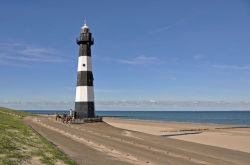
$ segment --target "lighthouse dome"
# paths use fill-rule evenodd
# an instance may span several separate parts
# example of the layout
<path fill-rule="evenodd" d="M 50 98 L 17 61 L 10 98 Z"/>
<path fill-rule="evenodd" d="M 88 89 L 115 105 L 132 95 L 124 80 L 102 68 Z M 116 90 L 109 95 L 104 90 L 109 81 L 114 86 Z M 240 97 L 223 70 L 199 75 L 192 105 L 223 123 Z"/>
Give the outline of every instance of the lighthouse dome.
<path fill-rule="evenodd" d="M 84 24 L 85 25 L 81 27 L 81 33 L 88 33 L 90 30 L 91 29 L 87 26 L 86 21 L 85 19 Z"/>

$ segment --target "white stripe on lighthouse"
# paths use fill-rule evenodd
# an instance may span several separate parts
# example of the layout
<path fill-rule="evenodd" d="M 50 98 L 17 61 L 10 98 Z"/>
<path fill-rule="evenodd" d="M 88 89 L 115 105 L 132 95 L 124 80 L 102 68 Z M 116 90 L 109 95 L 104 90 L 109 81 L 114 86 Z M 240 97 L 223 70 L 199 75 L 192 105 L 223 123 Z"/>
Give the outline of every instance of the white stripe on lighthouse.
<path fill-rule="evenodd" d="M 94 91 L 93 86 L 77 86 L 76 89 L 76 96 L 75 101 L 78 102 L 94 102 Z"/>
<path fill-rule="evenodd" d="M 78 71 L 92 71 L 92 64 L 91 57 L 89 56 L 79 56 L 78 61 Z"/>

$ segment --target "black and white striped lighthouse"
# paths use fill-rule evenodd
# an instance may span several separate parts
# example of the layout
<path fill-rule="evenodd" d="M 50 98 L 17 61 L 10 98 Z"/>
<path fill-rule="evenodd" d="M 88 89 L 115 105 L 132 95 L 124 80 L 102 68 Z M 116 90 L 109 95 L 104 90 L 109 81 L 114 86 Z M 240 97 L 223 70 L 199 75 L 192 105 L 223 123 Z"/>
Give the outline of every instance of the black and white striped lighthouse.
<path fill-rule="evenodd" d="M 92 68 L 91 53 L 91 47 L 94 43 L 94 41 L 90 32 L 90 30 L 86 24 L 86 20 L 85 19 L 84 25 L 81 29 L 80 39 L 77 39 L 77 43 L 79 46 L 78 68 L 77 79 L 76 95 L 75 102 L 75 112 L 76 118 L 91 118 L 95 117 L 94 97 L 93 80 Z"/>

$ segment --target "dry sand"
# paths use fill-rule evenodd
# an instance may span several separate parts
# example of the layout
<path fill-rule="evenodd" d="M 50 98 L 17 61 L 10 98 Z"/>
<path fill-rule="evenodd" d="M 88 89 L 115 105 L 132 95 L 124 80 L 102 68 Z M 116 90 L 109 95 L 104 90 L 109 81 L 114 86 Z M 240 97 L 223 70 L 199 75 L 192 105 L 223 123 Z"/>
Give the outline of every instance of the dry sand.
<path fill-rule="evenodd" d="M 188 141 L 203 144 L 231 149 L 250 153 L 250 127 L 240 126 L 225 125 L 213 124 L 204 124 L 188 123 L 166 122 L 147 121 L 139 120 L 128 120 L 113 118 L 106 118 L 103 120 L 111 125 L 119 128 L 142 132 L 150 134 L 155 135 L 167 136 L 171 138 Z"/>
<path fill-rule="evenodd" d="M 181 128 L 196 129 L 203 129 L 202 125 L 200 126 L 183 127 L 173 124 L 173 128 L 164 124 L 163 129 L 159 129 L 159 123 L 142 121 L 140 121 L 145 123 L 138 123 L 138 121 L 131 121 L 108 118 L 104 120 L 111 124 L 108 124 L 104 122 L 98 123 L 74 124 L 75 125 L 65 124 L 55 121 L 53 117 L 46 115 L 41 115 L 37 116 L 27 117 L 23 119 L 33 128 L 46 138 L 56 145 L 71 158 L 79 164 L 84 164 L 97 165 L 95 164 L 110 165 L 136 164 L 138 165 L 147 164 L 152 165 L 156 164 L 163 165 L 181 165 L 202 164 L 213 165 L 217 164 L 222 165 L 229 165 L 233 164 L 246 165 L 250 163 L 250 154 L 246 152 L 237 151 L 223 148 L 200 144 L 157 135 L 167 134 L 171 131 L 171 134 L 176 134 L 175 130 Z M 110 125 L 126 128 L 125 129 L 117 128 Z M 158 133 L 162 131 L 162 134 Z"/>

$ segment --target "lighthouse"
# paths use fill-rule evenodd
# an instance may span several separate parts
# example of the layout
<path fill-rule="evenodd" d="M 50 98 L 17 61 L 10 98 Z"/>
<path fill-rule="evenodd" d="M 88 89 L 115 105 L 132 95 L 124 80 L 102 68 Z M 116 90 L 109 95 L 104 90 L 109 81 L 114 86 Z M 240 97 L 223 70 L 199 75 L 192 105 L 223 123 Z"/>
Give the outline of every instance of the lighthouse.
<path fill-rule="evenodd" d="M 76 40 L 79 47 L 78 67 L 77 80 L 76 94 L 75 101 L 75 112 L 76 118 L 94 118 L 95 116 L 94 96 L 93 79 L 92 67 L 91 52 L 91 47 L 94 43 L 94 41 L 90 32 L 90 30 L 86 23 L 86 19 L 84 22 L 84 26 L 81 27 L 81 31 L 80 38 Z"/>

